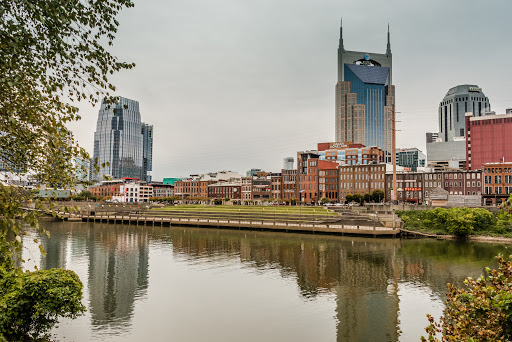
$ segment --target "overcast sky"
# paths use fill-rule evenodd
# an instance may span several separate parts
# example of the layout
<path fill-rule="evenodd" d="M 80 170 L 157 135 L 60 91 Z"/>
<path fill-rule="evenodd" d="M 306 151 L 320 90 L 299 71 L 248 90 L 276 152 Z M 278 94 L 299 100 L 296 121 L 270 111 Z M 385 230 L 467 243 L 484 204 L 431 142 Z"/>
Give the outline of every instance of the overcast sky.
<path fill-rule="evenodd" d="M 221 170 L 229 170 L 245 173 L 250 167 L 279 172 L 284 157 L 295 156 L 297 151 L 316 148 L 316 143 L 334 141 L 334 99 L 337 76 L 337 54 L 340 20 L 343 16 L 344 49 L 380 53 L 385 53 L 387 24 L 390 23 L 393 60 L 393 80 L 396 86 L 397 106 L 397 146 L 425 148 L 425 131 L 438 132 L 437 107 L 449 88 L 461 84 L 475 84 L 482 87 L 494 110 L 499 114 L 512 105 L 512 27 L 510 23 L 512 0 L 430 0 L 426 1 L 342 0 L 135 0 L 135 7 L 124 11 L 119 16 L 120 26 L 112 52 L 123 60 L 137 63 L 135 69 L 124 71 L 113 78 L 118 95 L 139 101 L 142 121 L 154 125 L 153 180 Z M 80 104 L 82 120 L 70 126 L 81 145 L 91 153 L 99 108 Z"/>

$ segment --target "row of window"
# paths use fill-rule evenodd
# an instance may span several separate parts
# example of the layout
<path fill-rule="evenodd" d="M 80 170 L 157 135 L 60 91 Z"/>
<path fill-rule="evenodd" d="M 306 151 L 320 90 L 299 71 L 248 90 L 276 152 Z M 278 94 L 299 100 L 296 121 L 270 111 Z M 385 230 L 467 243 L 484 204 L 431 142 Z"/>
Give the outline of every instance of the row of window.
<path fill-rule="evenodd" d="M 368 182 L 350 182 L 348 183 L 342 183 L 340 184 L 340 188 L 345 189 L 374 189 L 375 191 L 375 188 L 379 189 L 383 189 L 384 187 L 384 182 L 376 182 L 372 183 Z"/>
<path fill-rule="evenodd" d="M 381 173 L 377 174 L 372 173 L 370 174 L 344 174 L 340 175 L 340 180 L 359 180 L 378 179 L 384 179 L 384 174 Z"/>
<path fill-rule="evenodd" d="M 493 192 L 493 187 L 490 187 L 486 186 L 484 190 L 484 193 L 487 194 L 504 194 L 508 195 L 512 194 L 512 186 L 504 186 L 506 187 L 499 186 L 495 186 Z"/>
<path fill-rule="evenodd" d="M 507 184 L 512 184 L 512 175 L 505 175 L 503 178 L 501 175 L 497 175 L 495 176 L 494 177 L 494 182 L 495 184 L 499 184 L 503 183 L 502 180 L 504 180 L 504 183 Z M 485 184 L 492 184 L 492 180 L 493 180 L 492 176 L 485 176 Z"/>
<path fill-rule="evenodd" d="M 484 167 L 484 172 L 491 173 L 502 173 L 502 172 L 506 173 L 510 173 L 512 172 L 512 168 L 490 168 L 486 167 L 485 169 Z"/>

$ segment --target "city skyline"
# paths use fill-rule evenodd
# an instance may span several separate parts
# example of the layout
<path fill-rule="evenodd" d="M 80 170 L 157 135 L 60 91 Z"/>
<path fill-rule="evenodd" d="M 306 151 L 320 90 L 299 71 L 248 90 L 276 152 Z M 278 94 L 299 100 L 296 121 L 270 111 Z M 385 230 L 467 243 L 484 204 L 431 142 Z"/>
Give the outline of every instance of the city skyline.
<path fill-rule="evenodd" d="M 113 51 L 123 59 L 137 63 L 136 68 L 116 76 L 117 95 L 139 99 L 146 120 L 155 125 L 153 179 L 226 169 L 242 172 L 254 167 L 272 171 L 279 169 L 283 158 L 295 155 L 296 151 L 314 148 L 318 141 L 334 141 L 333 118 L 334 96 L 331 85 L 335 83 L 336 57 L 339 35 L 339 19 L 343 17 L 345 46 L 355 50 L 385 51 L 387 25 L 389 21 L 395 60 L 393 82 L 397 88 L 398 147 L 419 147 L 425 153 L 424 133 L 437 131 L 437 108 L 447 89 L 462 83 L 477 84 L 484 89 L 496 113 L 504 113 L 506 107 L 512 106 L 511 81 L 504 78 L 498 55 L 508 54 L 512 49 L 507 42 L 505 9 L 512 7 L 507 1 L 499 1 L 486 13 L 496 24 L 487 26 L 475 24 L 480 14 L 474 6 L 436 1 L 412 6 L 385 6 L 378 10 L 380 3 L 375 2 L 372 11 L 361 12 L 369 6 L 347 1 L 341 5 L 328 0 L 315 5 L 294 1 L 292 14 L 280 9 L 268 12 L 267 4 L 232 4 L 226 2 L 224 7 L 205 3 L 200 12 L 188 4 L 176 3 L 165 21 L 157 20 L 162 15 L 149 10 L 156 5 L 166 7 L 162 2 L 135 3 L 135 8 L 123 12 L 120 18 L 121 25 Z M 91 145 L 96 108 L 81 104 L 80 131 L 71 126 L 82 146 L 92 153 Z M 141 18 L 141 27 L 122 24 Z M 459 14 L 453 18 L 448 14 L 454 10 Z"/>

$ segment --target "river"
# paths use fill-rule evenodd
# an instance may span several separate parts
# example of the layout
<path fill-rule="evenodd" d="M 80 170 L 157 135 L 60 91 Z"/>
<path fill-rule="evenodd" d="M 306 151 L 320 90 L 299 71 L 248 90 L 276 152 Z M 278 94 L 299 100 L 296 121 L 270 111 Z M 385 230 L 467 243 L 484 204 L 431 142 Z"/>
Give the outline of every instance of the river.
<path fill-rule="evenodd" d="M 466 276 L 478 277 L 486 266 L 496 267 L 494 256 L 499 253 L 510 255 L 507 246 L 485 243 L 468 243 L 419 239 L 385 239 L 195 228 L 129 226 L 94 223 L 43 222 L 52 235 L 49 239 L 29 231 L 23 254 L 28 269 L 37 266 L 45 269 L 57 267 L 71 269 L 77 273 L 84 285 L 83 301 L 88 313 L 75 320 L 63 320 L 53 332 L 57 341 L 267 341 L 418 341 L 428 323 L 425 314 L 442 315 L 447 282 L 461 284 Z M 40 255 L 33 238 L 40 238 L 48 252 L 45 258 Z"/>

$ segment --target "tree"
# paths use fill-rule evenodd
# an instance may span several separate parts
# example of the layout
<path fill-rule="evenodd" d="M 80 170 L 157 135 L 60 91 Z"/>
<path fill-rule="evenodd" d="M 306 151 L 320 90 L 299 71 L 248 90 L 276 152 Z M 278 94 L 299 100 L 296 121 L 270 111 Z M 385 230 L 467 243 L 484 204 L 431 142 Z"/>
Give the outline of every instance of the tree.
<path fill-rule="evenodd" d="M 347 194 L 345 197 L 346 201 L 349 203 L 353 201 L 354 201 L 353 195 L 351 194 Z"/>
<path fill-rule="evenodd" d="M 361 203 L 363 200 L 363 196 L 360 194 L 357 193 L 352 195 L 352 201 L 359 203 Z"/>
<path fill-rule="evenodd" d="M 367 194 L 364 194 L 362 198 L 364 199 L 362 200 L 368 203 L 371 201 L 371 196 L 368 192 Z"/>
<path fill-rule="evenodd" d="M 384 191 L 380 190 L 374 190 L 371 195 L 371 198 L 373 202 L 377 203 L 381 202 L 384 198 Z"/>
<path fill-rule="evenodd" d="M 108 103 L 114 103 L 116 99 L 109 93 L 116 88 L 107 80 L 110 75 L 123 69 L 131 69 L 135 64 L 121 62 L 103 46 L 112 44 L 119 24 L 115 17 L 121 9 L 134 6 L 130 0 L 81 1 L 77 0 L 12 0 L 0 2 L 0 154 L 12 172 L 19 175 L 30 173 L 47 186 L 71 188 L 75 181 L 74 159 L 78 158 L 89 159 L 89 155 L 78 146 L 66 124 L 80 118 L 74 103 L 84 100 L 96 105 L 100 98 L 105 98 Z M 39 226 L 37 212 L 23 211 L 23 205 L 31 204 L 56 216 L 51 203 L 47 209 L 40 202 L 33 199 L 33 194 L 0 182 L 0 270 L 3 279 L 13 279 L 22 293 L 31 284 L 30 277 L 51 277 L 50 270 L 24 273 L 15 262 L 16 256 L 21 260 L 22 239 L 21 224 L 28 223 L 42 233 L 47 233 L 44 227 Z M 35 338 L 48 329 L 34 328 L 40 325 L 37 320 L 43 316 L 49 329 L 55 322 L 52 315 L 61 316 L 80 314 L 81 309 L 78 305 L 81 295 L 81 286 L 71 287 L 72 297 L 60 296 L 59 291 L 48 291 L 47 296 L 34 297 L 31 306 L 37 308 L 37 315 L 19 317 L 14 325 L 8 321 L 16 319 L 4 305 L 0 305 L 1 334 L 5 336 L 16 336 L 23 335 Z M 6 303 L 10 297 L 15 295 L 15 288 L 7 286 L 4 282 L 0 291 L 0 303 Z M 52 288 L 58 289 L 65 285 L 65 278 L 55 277 Z M 50 307 L 43 304 L 51 302 Z"/>
<path fill-rule="evenodd" d="M 3 309 L 0 318 L 0 331 L 8 340 L 17 341 L 29 336 L 35 337 L 49 332 L 52 327 L 57 323 L 60 317 L 74 318 L 83 313 L 85 309 L 81 302 L 82 292 L 82 284 L 76 274 L 72 271 L 60 269 L 52 269 L 43 271 L 28 272 L 21 275 L 11 272 L 4 272 L 0 278 L 0 305 Z"/>
<path fill-rule="evenodd" d="M 512 337 L 512 263 L 501 256 L 496 257 L 500 267 L 496 270 L 486 269 L 487 275 L 474 280 L 468 277 L 464 283 L 466 288 L 459 288 L 448 283 L 448 289 L 445 314 L 437 324 L 431 315 L 427 315 L 430 324 L 426 327 L 427 338 L 422 336 L 421 341 L 441 341 L 436 338 L 436 333 L 442 333 L 442 341 L 510 341 Z"/>
<path fill-rule="evenodd" d="M 330 201 L 327 197 L 323 197 L 324 198 L 321 198 L 320 202 L 322 203 L 320 204 L 325 204 L 330 202 Z"/>

